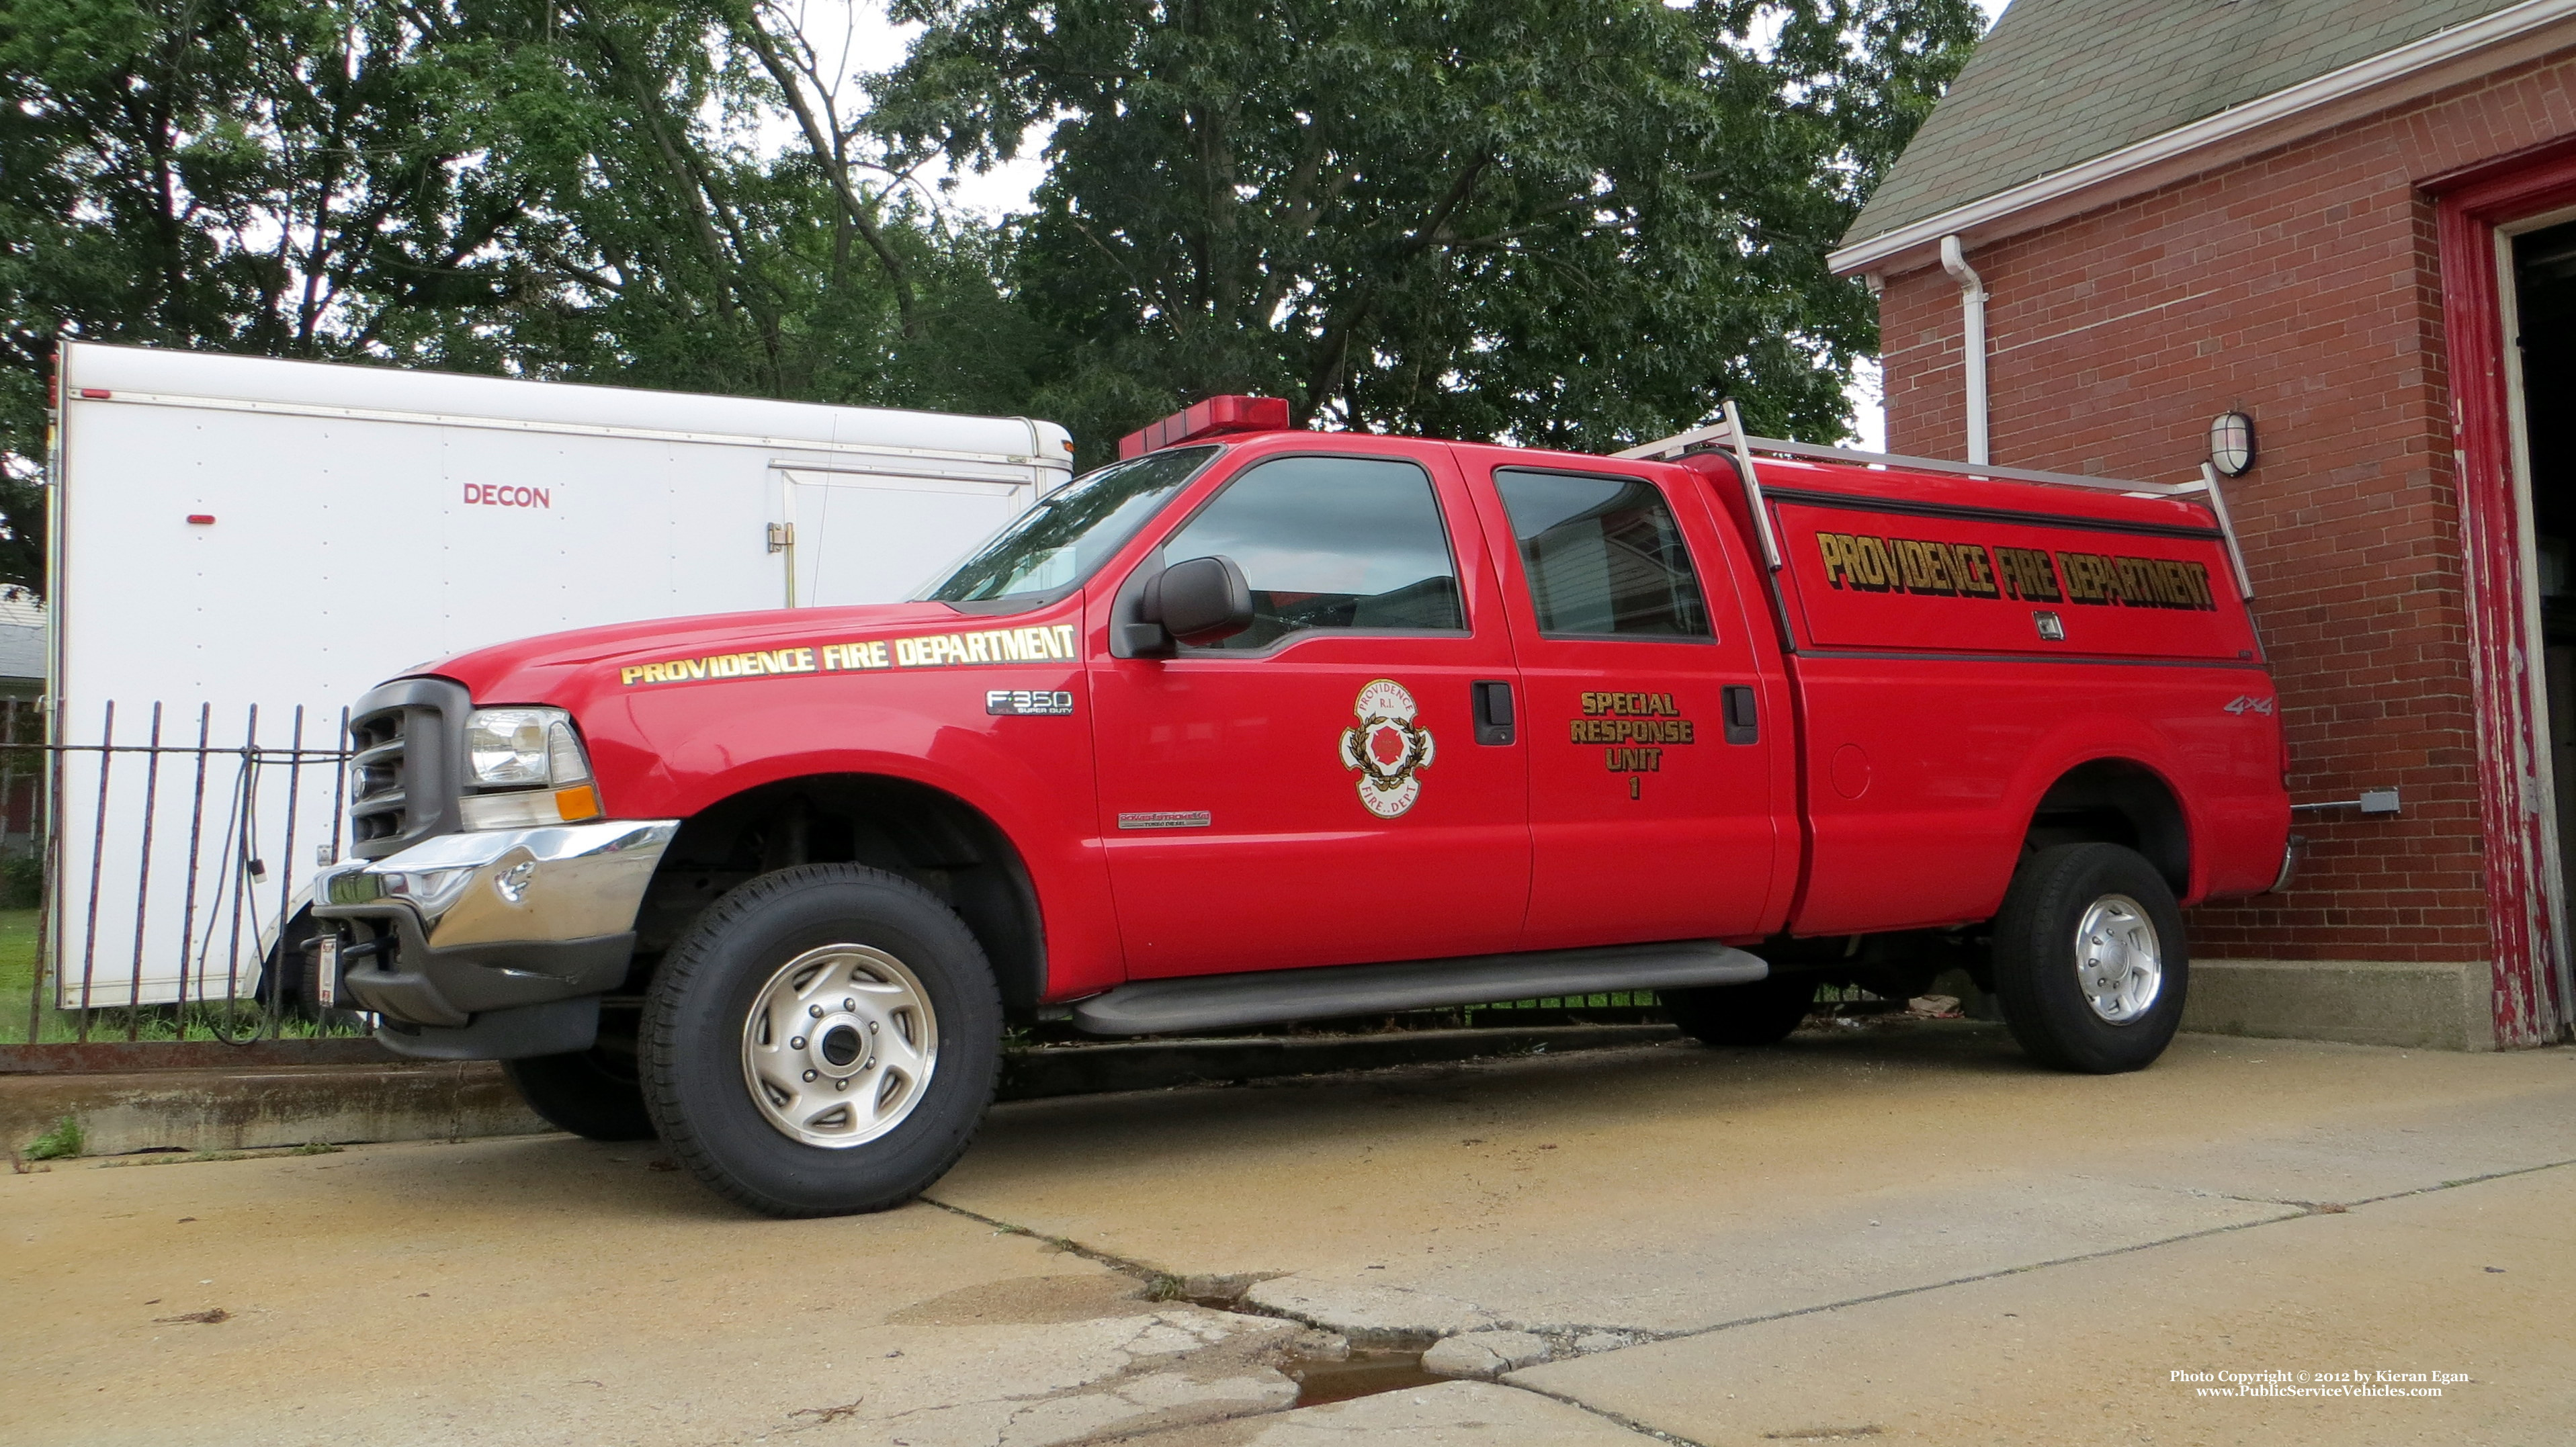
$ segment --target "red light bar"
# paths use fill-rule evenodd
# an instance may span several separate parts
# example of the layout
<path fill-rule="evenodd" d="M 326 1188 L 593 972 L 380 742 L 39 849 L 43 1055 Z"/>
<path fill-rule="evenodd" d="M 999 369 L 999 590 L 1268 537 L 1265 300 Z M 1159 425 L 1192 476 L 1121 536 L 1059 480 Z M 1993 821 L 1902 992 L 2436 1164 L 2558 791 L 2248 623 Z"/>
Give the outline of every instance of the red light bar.
<path fill-rule="evenodd" d="M 1284 399 L 1237 395 L 1222 395 L 1209 398 L 1120 439 L 1118 456 L 1123 460 L 1168 447 L 1234 433 L 1287 430 L 1290 426 L 1288 404 Z"/>

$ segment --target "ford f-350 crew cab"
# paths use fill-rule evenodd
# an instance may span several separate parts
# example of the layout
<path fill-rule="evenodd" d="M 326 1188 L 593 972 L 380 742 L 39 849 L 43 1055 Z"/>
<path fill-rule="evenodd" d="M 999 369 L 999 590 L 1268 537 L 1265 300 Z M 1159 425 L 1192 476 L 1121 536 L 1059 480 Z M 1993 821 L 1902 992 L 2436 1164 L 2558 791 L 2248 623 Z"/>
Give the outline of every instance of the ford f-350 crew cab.
<path fill-rule="evenodd" d="M 383 1041 L 415 1057 L 498 1059 L 542 1116 L 599 1139 L 655 1134 L 712 1188 L 785 1216 L 883 1208 L 918 1193 L 962 1153 L 993 1093 L 1006 1019 L 1061 1017 L 1094 1034 L 1140 1035 L 1610 989 L 1656 989 L 1684 1030 L 1714 1044 L 1770 1044 L 1794 1030 L 1821 981 L 1909 992 L 1951 963 L 1989 980 L 2016 1040 L 2047 1065 L 2103 1073 L 2147 1066 L 2175 1032 L 2188 978 L 2180 905 L 2275 888 L 2290 860 L 2282 729 L 2215 481 L 2201 490 L 1877 459 L 1706 429 L 1619 458 L 1286 428 L 1278 404 L 1230 397 L 1191 408 L 1028 512 L 914 602 L 625 624 L 550 635 L 461 655 L 376 688 L 356 705 L 352 857 L 316 881 L 315 992 L 380 1016 Z"/>

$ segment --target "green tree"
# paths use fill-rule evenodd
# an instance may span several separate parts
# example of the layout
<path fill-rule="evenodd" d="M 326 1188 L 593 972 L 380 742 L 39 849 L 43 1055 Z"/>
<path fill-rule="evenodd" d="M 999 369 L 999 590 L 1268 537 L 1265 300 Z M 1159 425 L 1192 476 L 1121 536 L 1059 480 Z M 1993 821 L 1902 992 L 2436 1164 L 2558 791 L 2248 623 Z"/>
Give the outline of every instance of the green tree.
<path fill-rule="evenodd" d="M 1020 410 L 1030 383 L 1013 358 L 1036 349 L 994 284 L 1002 242 L 990 229 L 943 223 L 904 188 L 906 165 L 839 104 L 848 83 L 827 78 L 781 10 L 742 0 L 0 0 L 0 585 L 41 588 L 43 385 L 57 339 L 71 338 L 837 401 Z M 761 123 L 794 114 L 811 142 L 778 152 Z"/>
<path fill-rule="evenodd" d="M 1015 281 L 1036 315 L 1067 339 L 1036 404 L 1095 446 L 1196 394 L 1251 390 L 1288 397 L 1300 422 L 1599 449 L 1695 423 L 1731 394 L 1758 427 L 1804 436 L 1841 436 L 1850 363 L 1875 348 L 1874 310 L 1858 286 L 1829 276 L 1822 258 L 1980 32 L 1969 0 L 1493 0 L 898 0 L 897 13 L 930 28 L 882 93 L 881 123 L 904 143 L 941 145 L 960 163 L 991 163 L 1050 125 L 1049 170 L 1015 261 Z"/>

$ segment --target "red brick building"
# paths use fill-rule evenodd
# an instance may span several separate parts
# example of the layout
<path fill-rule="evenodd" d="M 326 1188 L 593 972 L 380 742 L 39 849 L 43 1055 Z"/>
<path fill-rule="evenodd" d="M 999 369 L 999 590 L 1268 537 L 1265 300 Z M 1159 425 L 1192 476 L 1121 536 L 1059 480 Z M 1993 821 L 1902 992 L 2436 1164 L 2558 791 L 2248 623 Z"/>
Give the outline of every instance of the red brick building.
<path fill-rule="evenodd" d="M 1890 450 L 1971 458 L 1970 312 L 1982 308 L 1989 460 L 2004 464 L 2183 482 L 2211 455 L 2212 420 L 2232 411 L 2252 418 L 2257 452 L 2225 491 L 2242 533 L 2294 753 L 2293 799 L 2326 803 L 2393 786 L 2403 812 L 2303 811 L 2311 854 L 2290 892 L 2196 913 L 2192 1028 L 2474 1048 L 2563 1040 L 2571 1023 L 2569 870 L 2576 848 L 2576 0 L 2015 0 L 1844 239 L 1835 269 L 1869 277 L 1880 295 Z"/>

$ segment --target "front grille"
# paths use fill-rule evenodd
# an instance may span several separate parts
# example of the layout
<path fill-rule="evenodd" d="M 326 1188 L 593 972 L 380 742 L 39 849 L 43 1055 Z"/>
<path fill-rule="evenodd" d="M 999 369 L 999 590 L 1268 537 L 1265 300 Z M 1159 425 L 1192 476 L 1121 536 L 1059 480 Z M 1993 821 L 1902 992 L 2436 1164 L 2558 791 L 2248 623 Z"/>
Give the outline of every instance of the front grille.
<path fill-rule="evenodd" d="M 466 689 L 448 679 L 401 679 L 368 692 L 352 710 L 351 737 L 352 758 L 351 853 L 356 858 L 382 858 L 427 837 L 459 829 L 458 793 L 464 720 L 472 705 Z"/>
<path fill-rule="evenodd" d="M 408 821 L 405 786 L 405 726 L 410 710 L 398 706 L 353 720 L 351 727 L 353 758 L 352 838 L 357 845 L 397 837 L 406 832 Z"/>

